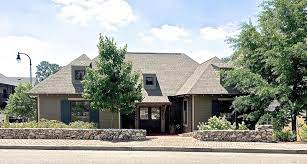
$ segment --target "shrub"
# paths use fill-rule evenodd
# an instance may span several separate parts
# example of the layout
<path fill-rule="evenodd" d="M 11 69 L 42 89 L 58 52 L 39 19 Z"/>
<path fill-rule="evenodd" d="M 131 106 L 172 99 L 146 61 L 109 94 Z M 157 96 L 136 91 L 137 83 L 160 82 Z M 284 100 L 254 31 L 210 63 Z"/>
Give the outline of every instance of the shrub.
<path fill-rule="evenodd" d="M 300 127 L 299 136 L 301 140 L 302 141 L 307 142 L 307 124 L 300 124 L 299 127 Z"/>
<path fill-rule="evenodd" d="M 244 123 L 244 122 L 241 124 L 239 124 L 238 130 L 250 130 L 248 128 Z"/>
<path fill-rule="evenodd" d="M 207 123 L 201 122 L 200 122 L 198 126 L 197 126 L 199 130 L 232 130 L 234 129 L 230 122 L 225 119 L 225 117 L 218 117 L 214 116 L 210 118 Z"/>
<path fill-rule="evenodd" d="M 97 128 L 96 125 L 96 124 L 90 122 L 76 121 L 77 122 L 73 122 L 69 124 L 70 129 L 71 128 L 84 129 L 93 129 Z"/>
<path fill-rule="evenodd" d="M 276 130 L 276 131 L 273 132 L 273 136 L 276 141 L 287 142 L 294 141 L 296 136 L 293 132 L 289 130 L 281 131 Z"/>
<path fill-rule="evenodd" d="M 85 129 L 92 129 L 96 128 L 95 124 L 93 123 L 83 122 L 81 121 L 73 122 L 68 125 L 62 122 L 55 120 L 50 120 L 42 119 L 37 123 L 36 121 L 32 121 L 23 123 L 5 123 L 3 126 L 3 128 L 68 128 Z"/>

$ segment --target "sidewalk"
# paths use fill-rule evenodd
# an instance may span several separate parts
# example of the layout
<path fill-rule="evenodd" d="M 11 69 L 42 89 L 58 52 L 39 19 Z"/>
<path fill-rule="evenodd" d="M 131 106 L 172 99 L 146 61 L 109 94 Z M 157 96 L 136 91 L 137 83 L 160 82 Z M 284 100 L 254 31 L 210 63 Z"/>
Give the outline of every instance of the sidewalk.
<path fill-rule="evenodd" d="M 246 153 L 274 153 L 297 154 L 307 154 L 307 143 L 270 143 L 248 142 L 216 142 L 200 141 L 193 138 L 188 137 L 170 136 L 148 136 L 146 141 L 115 142 L 106 141 L 90 140 L 58 140 L 36 139 L 0 139 L 0 149 L 29 149 L 52 150 L 111 150 L 146 151 L 174 151 L 197 152 L 223 152 Z"/>

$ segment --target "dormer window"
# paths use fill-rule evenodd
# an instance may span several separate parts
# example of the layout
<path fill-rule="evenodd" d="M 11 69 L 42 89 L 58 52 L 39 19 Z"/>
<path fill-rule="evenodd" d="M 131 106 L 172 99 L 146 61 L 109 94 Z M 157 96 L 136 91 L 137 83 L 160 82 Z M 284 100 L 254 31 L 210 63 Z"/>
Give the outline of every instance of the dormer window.
<path fill-rule="evenodd" d="M 75 80 L 78 81 L 82 81 L 84 78 L 85 74 L 85 70 L 75 70 Z"/>
<path fill-rule="evenodd" d="M 145 89 L 156 89 L 157 83 L 157 79 L 156 74 L 143 74 L 143 78 L 144 86 Z"/>
<path fill-rule="evenodd" d="M 154 85 L 154 78 L 152 77 L 145 77 L 145 85 Z"/>

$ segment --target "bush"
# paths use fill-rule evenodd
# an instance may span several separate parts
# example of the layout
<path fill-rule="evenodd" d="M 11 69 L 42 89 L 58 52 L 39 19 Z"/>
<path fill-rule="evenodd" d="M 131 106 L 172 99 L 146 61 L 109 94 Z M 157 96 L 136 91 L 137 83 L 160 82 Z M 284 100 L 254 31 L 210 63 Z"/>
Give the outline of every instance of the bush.
<path fill-rule="evenodd" d="M 73 122 L 69 124 L 70 129 L 71 128 L 84 129 L 93 129 L 97 128 L 96 125 L 96 124 L 90 122 L 76 121 L 77 122 Z"/>
<path fill-rule="evenodd" d="M 301 140 L 302 141 L 307 142 L 307 124 L 300 124 L 299 127 L 300 127 L 299 136 Z"/>
<path fill-rule="evenodd" d="M 200 122 L 198 126 L 197 126 L 199 130 L 231 130 L 236 129 L 230 124 L 232 123 L 228 121 L 224 118 L 226 117 L 218 117 L 214 116 L 210 118 L 207 123 L 201 122 Z"/>
<path fill-rule="evenodd" d="M 239 126 L 238 130 L 250 130 L 248 128 L 244 123 L 244 121 L 241 125 L 240 123 Z"/>
<path fill-rule="evenodd" d="M 42 119 L 37 123 L 36 121 L 32 121 L 23 123 L 5 123 L 3 126 L 3 128 L 67 128 L 84 129 L 92 129 L 96 128 L 95 124 L 93 123 L 83 122 L 81 121 L 73 122 L 68 125 L 62 122 L 55 120 L 50 120 Z"/>
<path fill-rule="evenodd" d="M 291 131 L 290 130 L 280 131 L 276 130 L 278 131 L 275 131 L 273 132 L 273 136 L 276 141 L 286 142 L 295 141 L 295 139 L 296 135 Z"/>

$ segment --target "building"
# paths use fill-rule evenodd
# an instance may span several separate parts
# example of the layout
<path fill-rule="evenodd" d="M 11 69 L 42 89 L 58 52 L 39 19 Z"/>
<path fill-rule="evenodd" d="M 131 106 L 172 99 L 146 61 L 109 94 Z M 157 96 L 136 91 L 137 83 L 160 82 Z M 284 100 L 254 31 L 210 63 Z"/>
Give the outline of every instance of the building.
<path fill-rule="evenodd" d="M 90 109 L 88 101 L 82 98 L 83 87 L 81 83 L 87 67 L 91 65 L 95 68 L 95 62 L 97 58 L 92 60 L 85 55 L 82 55 L 60 70 L 35 86 L 30 92 L 30 94 L 37 97 L 38 105 L 38 114 L 39 118 L 58 120 L 67 123 L 78 120 L 96 122 L 100 128 L 139 128 L 146 129 L 148 133 L 173 133 L 175 130 L 177 133 L 188 132 L 196 130 L 198 122 L 206 122 L 212 115 L 225 116 L 229 119 L 233 118 L 232 112 L 230 106 L 234 96 L 239 94 L 233 90 L 227 89 L 221 85 L 219 71 L 225 69 L 231 69 L 229 65 L 224 63 L 216 57 L 212 58 L 201 64 L 196 62 L 186 55 L 181 53 L 156 53 L 128 52 L 126 55 L 126 61 L 131 62 L 134 70 L 140 72 L 143 82 L 143 101 L 137 104 L 134 112 L 129 115 L 125 115 L 118 113 L 103 112 Z"/>

